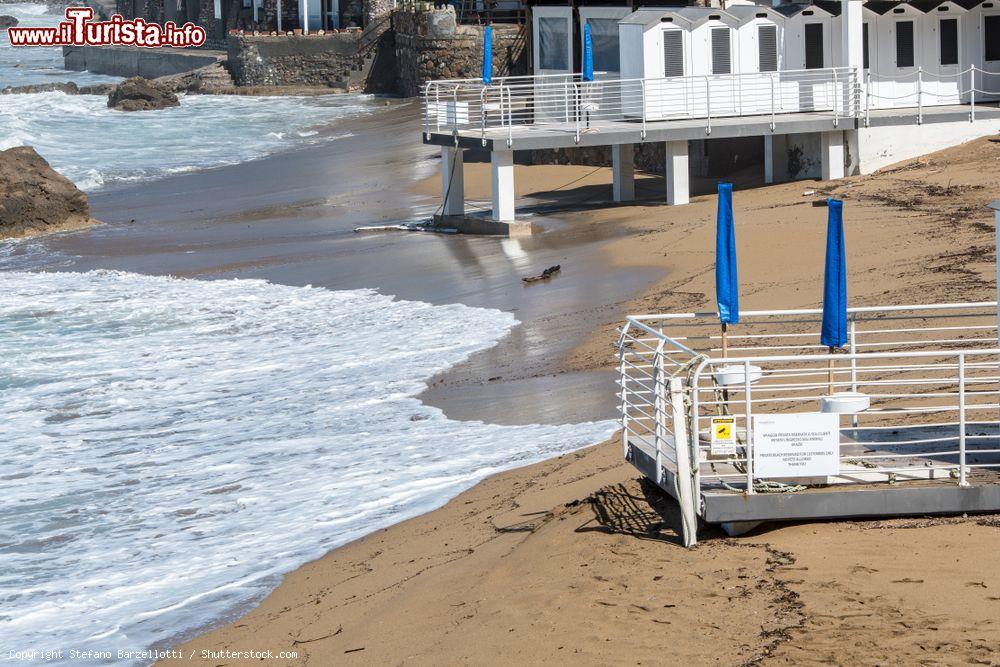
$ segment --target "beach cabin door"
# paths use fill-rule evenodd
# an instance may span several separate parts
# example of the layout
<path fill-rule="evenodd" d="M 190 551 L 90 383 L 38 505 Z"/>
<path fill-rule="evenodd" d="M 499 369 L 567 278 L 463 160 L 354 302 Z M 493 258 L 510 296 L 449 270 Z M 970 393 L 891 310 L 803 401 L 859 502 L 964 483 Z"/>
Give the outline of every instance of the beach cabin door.
<path fill-rule="evenodd" d="M 660 30 L 663 59 L 663 77 L 647 81 L 647 116 L 651 119 L 661 119 L 691 116 L 689 82 L 685 77 L 690 73 L 686 55 L 687 50 L 685 37 L 687 31 L 670 25 Z"/>
<path fill-rule="evenodd" d="M 958 16 L 942 13 L 936 22 L 936 49 L 932 48 L 931 52 L 937 54 L 937 69 L 940 75 L 930 88 L 935 94 L 935 98 L 929 102 L 935 104 L 961 104 L 961 86 L 959 80 L 959 76 L 961 69 L 960 60 L 961 46 L 961 23 Z"/>
<path fill-rule="evenodd" d="M 716 24 L 709 27 L 710 72 L 713 80 L 710 85 L 711 96 L 710 103 L 710 113 L 714 116 L 730 116 L 739 114 L 738 106 L 739 102 L 738 78 L 733 76 L 734 72 L 733 51 L 734 51 L 733 38 L 735 32 L 729 26 L 722 24 Z"/>
<path fill-rule="evenodd" d="M 893 20 L 890 26 L 888 57 L 892 59 L 889 70 L 892 82 L 892 92 L 888 94 L 893 98 L 889 106 L 896 107 L 918 107 L 917 60 L 919 51 L 918 44 L 918 24 L 915 16 L 904 16 Z"/>
<path fill-rule="evenodd" d="M 536 77 L 542 77 L 535 85 L 535 106 L 536 122 L 540 120 L 554 122 L 572 122 L 576 111 L 573 101 L 573 20 L 572 7 L 553 7 L 537 6 L 532 9 L 533 49 L 533 72 Z"/>
<path fill-rule="evenodd" d="M 614 84 L 606 84 L 602 82 L 621 78 L 619 29 L 618 22 L 630 13 L 629 7 L 598 7 L 582 6 L 578 8 L 579 26 L 580 63 L 583 62 L 584 29 L 586 25 L 590 25 L 595 76 L 595 83 L 586 85 L 583 102 L 587 111 L 603 118 L 618 117 L 622 109 L 621 99 L 623 94 L 630 99 L 636 99 L 641 93 L 641 86 L 634 84 L 624 91 Z"/>

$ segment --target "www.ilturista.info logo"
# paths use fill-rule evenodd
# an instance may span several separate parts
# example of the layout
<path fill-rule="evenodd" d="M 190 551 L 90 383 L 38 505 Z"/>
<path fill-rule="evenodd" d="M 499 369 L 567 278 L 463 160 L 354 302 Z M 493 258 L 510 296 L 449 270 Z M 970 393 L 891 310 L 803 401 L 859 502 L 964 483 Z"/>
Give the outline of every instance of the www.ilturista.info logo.
<path fill-rule="evenodd" d="M 178 27 L 173 21 L 163 24 L 149 23 L 142 19 L 125 19 L 120 15 L 113 15 L 109 21 L 92 21 L 94 10 L 89 7 L 70 7 L 65 10 L 66 20 L 53 27 L 36 27 L 20 26 L 7 28 L 9 40 L 12 46 L 91 46 L 114 45 L 134 46 L 146 48 L 175 47 L 198 47 L 204 44 L 207 36 L 205 29 L 190 22 Z"/>

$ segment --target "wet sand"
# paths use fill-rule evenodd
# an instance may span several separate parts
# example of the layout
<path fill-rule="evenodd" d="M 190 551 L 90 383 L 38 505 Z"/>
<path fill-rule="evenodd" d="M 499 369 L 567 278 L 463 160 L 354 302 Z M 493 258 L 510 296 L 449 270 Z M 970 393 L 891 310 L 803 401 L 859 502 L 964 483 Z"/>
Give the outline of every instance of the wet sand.
<path fill-rule="evenodd" d="M 449 389 L 431 390 L 424 398 L 456 419 L 480 419 L 503 424 L 587 421 L 615 417 L 613 377 L 603 368 L 566 376 L 560 362 L 592 329 L 622 316 L 627 298 L 639 294 L 665 273 L 663 267 L 611 266 L 603 248 L 624 230 L 614 225 L 571 225 L 551 216 L 542 218 L 548 233 L 523 239 L 408 233 L 353 233 L 358 226 L 429 218 L 438 204 L 438 193 L 421 186 L 423 179 L 436 180 L 440 151 L 421 145 L 416 104 L 394 101 L 377 113 L 337 125 L 333 134 L 349 136 L 243 164 L 102 191 L 90 197 L 93 216 L 106 223 L 82 233 L 55 235 L 38 241 L 47 252 L 41 266 L 24 257 L 26 267 L 81 271 L 98 268 L 202 278 L 260 278 L 283 284 L 324 286 L 333 289 L 373 288 L 403 299 L 441 304 L 455 302 L 513 312 L 522 323 L 499 345 L 449 375 Z M 549 283 L 525 286 L 520 278 L 561 263 L 563 272 Z M 563 168 L 544 168 L 552 171 L 538 182 L 567 179 Z M 550 397 L 544 402 L 537 401 L 539 391 Z"/>

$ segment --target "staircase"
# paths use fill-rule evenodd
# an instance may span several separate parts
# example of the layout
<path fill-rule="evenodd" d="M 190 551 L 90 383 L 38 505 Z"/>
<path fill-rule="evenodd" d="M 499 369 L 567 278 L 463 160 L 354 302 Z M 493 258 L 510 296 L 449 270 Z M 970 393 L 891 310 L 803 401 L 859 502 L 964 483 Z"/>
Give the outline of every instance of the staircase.
<path fill-rule="evenodd" d="M 341 86 L 348 90 L 363 90 L 367 92 L 387 92 L 382 90 L 372 89 L 373 73 L 380 58 L 388 55 L 386 51 L 391 51 L 391 41 L 393 36 L 391 32 L 392 24 L 391 15 L 386 15 L 371 22 L 364 30 L 359 40 L 356 60 L 347 78 L 341 81 Z"/>

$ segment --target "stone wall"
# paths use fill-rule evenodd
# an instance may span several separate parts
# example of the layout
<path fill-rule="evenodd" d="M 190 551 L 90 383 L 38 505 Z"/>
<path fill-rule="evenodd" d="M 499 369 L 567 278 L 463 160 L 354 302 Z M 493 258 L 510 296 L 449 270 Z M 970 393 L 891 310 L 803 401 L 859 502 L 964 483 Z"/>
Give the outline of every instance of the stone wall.
<path fill-rule="evenodd" d="M 303 36 L 248 36 L 230 35 L 228 42 L 228 66 L 237 85 L 244 86 L 288 86 L 299 85 L 344 87 L 350 76 L 352 69 L 360 65 L 357 54 L 360 31 L 350 32 Z"/>
<path fill-rule="evenodd" d="M 589 147 L 515 151 L 515 159 L 518 164 L 531 165 L 554 164 L 610 167 L 612 163 L 610 146 Z M 663 174 L 665 169 L 665 144 L 661 142 L 635 143 L 635 167 L 645 172 Z"/>
<path fill-rule="evenodd" d="M 400 93 L 405 96 L 415 96 L 421 93 L 426 82 L 435 79 L 478 78 L 482 73 L 483 26 L 456 25 L 454 8 L 450 5 L 445 8 L 424 11 L 398 10 L 393 13 Z M 493 73 L 495 77 L 527 73 L 527 48 L 519 25 L 494 25 L 493 30 Z"/>

